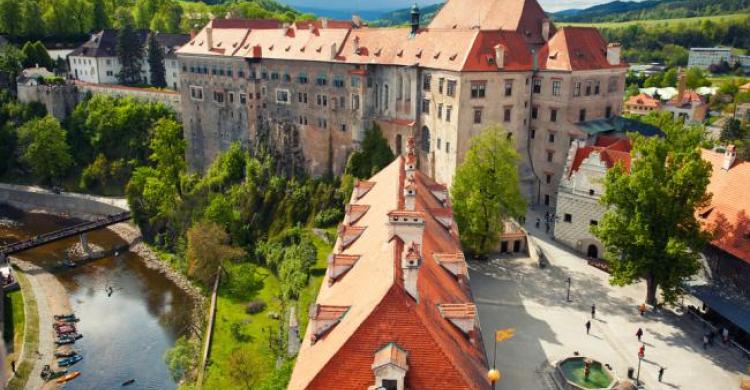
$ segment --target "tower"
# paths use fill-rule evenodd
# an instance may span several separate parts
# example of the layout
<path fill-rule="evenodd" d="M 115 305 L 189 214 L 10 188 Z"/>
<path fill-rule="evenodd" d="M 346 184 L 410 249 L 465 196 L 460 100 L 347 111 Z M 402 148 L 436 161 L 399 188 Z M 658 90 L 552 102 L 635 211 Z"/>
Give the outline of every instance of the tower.
<path fill-rule="evenodd" d="M 416 2 L 415 2 L 411 10 L 411 36 L 415 36 L 419 29 L 420 23 L 420 11 L 418 6 Z"/>

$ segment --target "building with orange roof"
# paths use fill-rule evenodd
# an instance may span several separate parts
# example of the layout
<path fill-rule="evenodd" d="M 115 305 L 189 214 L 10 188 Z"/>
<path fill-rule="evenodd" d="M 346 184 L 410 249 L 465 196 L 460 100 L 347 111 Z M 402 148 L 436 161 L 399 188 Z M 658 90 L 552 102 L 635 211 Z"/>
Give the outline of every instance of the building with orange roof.
<path fill-rule="evenodd" d="M 564 174 L 560 187 L 557 200 L 557 214 L 560 218 L 554 225 L 554 235 L 556 240 L 565 244 L 590 258 L 596 259 L 603 255 L 604 246 L 591 232 L 591 227 L 596 226 L 607 210 L 598 202 L 604 190 L 604 179 L 608 170 L 620 163 L 629 172 L 631 160 L 630 152 L 631 146 L 630 140 L 626 137 L 614 135 L 599 135 L 593 142 L 577 141 L 572 144 L 569 152 Z"/>
<path fill-rule="evenodd" d="M 487 366 L 476 306 L 472 298 L 467 269 L 445 187 L 437 184 L 411 164 L 415 156 L 412 145 L 406 158 L 401 156 L 367 181 L 358 183 L 353 193 L 317 299 L 310 309 L 309 320 L 288 389 L 488 389 L 491 385 L 486 378 Z M 359 229 L 357 236 L 347 236 L 345 232 L 354 228 Z"/>
<path fill-rule="evenodd" d="M 640 115 L 646 115 L 650 113 L 661 109 L 661 101 L 643 93 L 640 94 L 633 96 L 627 99 L 624 105 L 624 112 L 629 114 Z"/>
<path fill-rule="evenodd" d="M 213 20 L 178 51 L 182 72 L 182 118 L 186 134 L 188 166 L 194 171 L 204 171 L 217 155 L 236 141 L 251 147 L 263 142 L 275 149 L 283 165 L 290 170 L 302 169 L 314 175 L 342 172 L 349 154 L 358 147 L 366 130 L 377 123 L 396 155 L 405 153 L 404 141 L 412 136 L 419 140 L 419 168 L 428 176 L 450 187 L 456 167 L 461 163 L 473 137 L 490 124 L 499 123 L 506 129 L 524 160 L 521 167 L 522 189 L 532 201 L 553 206 L 569 140 L 584 136 L 573 124 L 614 116 L 621 112 L 626 64 L 620 59 L 620 44 L 608 44 L 594 27 L 555 27 L 536 0 L 449 0 L 427 27 L 419 25 L 419 8 L 413 7 L 411 26 L 394 28 L 366 27 L 356 16 L 350 21 L 321 21 L 286 24 L 264 21 Z"/>
<path fill-rule="evenodd" d="M 678 81 L 678 93 L 663 106 L 663 110 L 673 113 L 675 120 L 682 118 L 687 123 L 701 123 L 706 120 L 708 112 L 709 106 L 705 97 L 700 95 L 696 91 L 688 89 L 686 85 L 686 75 L 684 69 L 681 69 Z"/>

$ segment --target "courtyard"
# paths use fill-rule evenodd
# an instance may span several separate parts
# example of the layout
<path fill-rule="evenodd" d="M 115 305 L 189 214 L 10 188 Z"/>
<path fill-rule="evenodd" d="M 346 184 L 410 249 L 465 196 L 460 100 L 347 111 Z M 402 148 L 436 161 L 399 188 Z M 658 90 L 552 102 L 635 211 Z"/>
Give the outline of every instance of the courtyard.
<path fill-rule="evenodd" d="M 471 283 L 479 313 L 484 341 L 491 367 L 492 361 L 495 329 L 514 328 L 515 337 L 497 345 L 497 367 L 503 375 L 496 389 L 551 390 L 557 389 L 549 376 L 551 364 L 576 352 L 610 365 L 618 377 L 626 379 L 629 366 L 637 370 L 639 348 L 645 345 L 645 356 L 641 363 L 640 379 L 647 389 L 739 389 L 740 376 L 747 371 L 748 361 L 737 349 L 722 344 L 719 337 L 704 351 L 702 339 L 704 330 L 701 322 L 688 314 L 680 315 L 668 310 L 648 311 L 644 317 L 639 314 L 638 307 L 646 296 L 644 283 L 623 287 L 608 285 L 608 274 L 587 264 L 585 260 L 553 240 L 543 231 L 527 223 L 530 239 L 540 247 L 549 262 L 542 270 L 528 257 L 492 256 L 489 261 L 473 261 L 469 262 Z M 658 382 L 659 367 L 666 367 L 662 382 Z M 644 329 L 641 343 L 635 335 L 638 328 Z M 596 304 L 596 319 L 591 318 L 591 304 Z M 567 303 L 568 276 L 571 280 L 570 299 Z M 585 324 L 591 320 L 591 332 L 587 335 Z"/>

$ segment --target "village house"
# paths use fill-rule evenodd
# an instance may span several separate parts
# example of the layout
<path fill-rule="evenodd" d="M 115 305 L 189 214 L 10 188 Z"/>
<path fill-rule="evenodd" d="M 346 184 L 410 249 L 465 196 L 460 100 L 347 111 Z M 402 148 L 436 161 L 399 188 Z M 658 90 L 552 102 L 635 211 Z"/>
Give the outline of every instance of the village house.
<path fill-rule="evenodd" d="M 681 70 L 678 81 L 677 95 L 671 98 L 663 107 L 663 111 L 671 112 L 675 120 L 682 119 L 687 123 L 701 123 L 707 119 L 709 106 L 706 98 L 694 90 L 688 89 L 686 83 L 686 76 L 684 70 Z"/>
<path fill-rule="evenodd" d="M 652 112 L 661 110 L 661 104 L 660 100 L 652 97 L 642 92 L 641 94 L 628 98 L 624 105 L 624 112 L 629 114 L 640 115 L 647 115 Z"/>
<path fill-rule="evenodd" d="M 468 269 L 462 253 L 446 187 L 435 182 L 417 169 L 416 145 L 411 139 L 406 148 L 406 157 L 400 156 L 370 179 L 356 183 L 342 224 L 316 301 L 310 308 L 309 321 L 289 384 L 289 389 L 487 389 L 491 388 L 486 376 L 488 370 L 477 311 L 470 288 Z"/>
<path fill-rule="evenodd" d="M 122 68 L 117 55 L 117 30 L 106 29 L 92 35 L 90 39 L 82 45 L 71 52 L 68 56 L 68 66 L 70 78 L 88 83 L 97 84 L 119 84 L 118 75 Z M 156 32 L 156 40 L 163 49 L 164 53 L 165 81 L 168 87 L 177 90 L 180 86 L 179 67 L 175 52 L 178 48 L 189 41 L 189 35 L 183 34 L 169 34 Z M 150 67 L 147 60 L 147 47 L 149 31 L 145 30 L 137 31 L 138 37 L 144 46 L 144 52 L 141 64 L 141 76 L 144 84 L 150 84 Z"/>
<path fill-rule="evenodd" d="M 523 191 L 531 201 L 553 206 L 567 148 L 572 140 L 582 135 L 574 124 L 620 114 L 627 66 L 620 58 L 620 44 L 608 44 L 595 28 L 555 27 L 535 0 L 449 0 L 428 26 L 419 25 L 419 8 L 413 7 L 411 26 L 396 28 L 374 28 L 363 25 L 356 16 L 350 21 L 320 21 L 288 24 L 259 20 L 213 20 L 177 52 L 181 71 L 181 90 L 188 165 L 192 171 L 204 171 L 219 153 L 238 141 L 250 148 L 267 141 L 287 166 L 317 175 L 342 172 L 348 155 L 359 146 L 366 129 L 378 125 L 395 153 L 404 155 L 404 140 L 415 136 L 421 150 L 419 168 L 430 177 L 450 186 L 457 166 L 461 163 L 473 136 L 492 123 L 502 124 L 523 158 L 520 170 Z"/>

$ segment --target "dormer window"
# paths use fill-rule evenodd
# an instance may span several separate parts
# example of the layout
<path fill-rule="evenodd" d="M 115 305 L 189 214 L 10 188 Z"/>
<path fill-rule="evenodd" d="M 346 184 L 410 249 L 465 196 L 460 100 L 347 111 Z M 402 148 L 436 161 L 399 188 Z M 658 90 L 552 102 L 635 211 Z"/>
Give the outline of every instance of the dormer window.
<path fill-rule="evenodd" d="M 361 256 L 359 255 L 337 254 L 332 253 L 328 259 L 328 268 L 329 284 L 332 284 L 337 281 L 352 268 Z"/>
<path fill-rule="evenodd" d="M 357 200 L 358 200 L 365 196 L 372 188 L 375 184 L 375 182 L 363 181 L 358 181 L 355 185 L 354 191 L 354 195 Z"/>
<path fill-rule="evenodd" d="M 453 253 L 434 253 L 432 258 L 445 269 L 456 277 L 465 276 L 467 279 L 469 276 L 466 261 L 465 263 L 465 258 L 462 252 L 457 252 Z"/>
<path fill-rule="evenodd" d="M 476 320 L 476 305 L 473 303 L 457 303 L 453 304 L 439 304 L 438 309 L 442 317 L 449 321 L 463 332 L 466 336 L 471 336 L 475 328 Z"/>
<path fill-rule="evenodd" d="M 315 304 L 310 306 L 309 315 L 309 325 L 311 328 L 311 343 L 314 344 L 331 331 L 343 318 L 350 308 L 349 306 L 339 306 Z"/>
<path fill-rule="evenodd" d="M 374 385 L 368 389 L 404 390 L 405 386 L 405 376 L 408 371 L 409 367 L 407 363 L 408 353 L 395 343 L 388 343 L 375 353 L 372 368 L 375 378 Z"/>
<path fill-rule="evenodd" d="M 341 241 L 341 251 L 347 248 L 350 246 L 359 238 L 366 228 L 367 227 L 363 227 L 353 226 L 343 224 L 340 225 L 338 233 Z"/>

